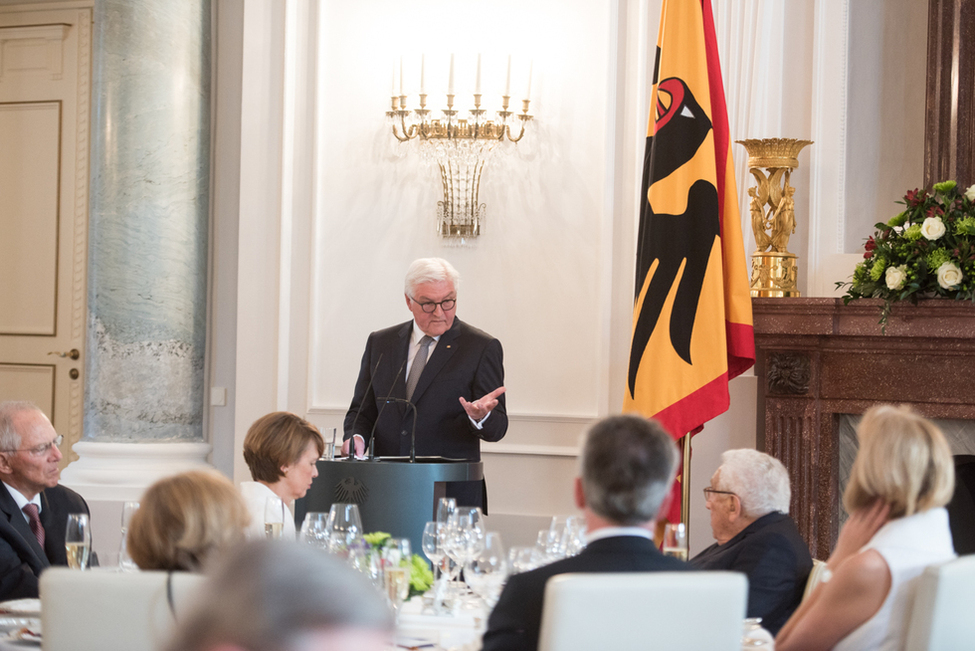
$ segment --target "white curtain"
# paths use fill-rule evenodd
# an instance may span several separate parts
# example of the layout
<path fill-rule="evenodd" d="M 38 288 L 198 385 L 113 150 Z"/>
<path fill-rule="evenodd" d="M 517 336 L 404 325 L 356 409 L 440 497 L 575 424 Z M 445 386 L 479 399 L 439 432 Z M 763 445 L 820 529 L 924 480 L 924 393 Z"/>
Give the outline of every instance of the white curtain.
<path fill-rule="evenodd" d="M 780 0 L 712 0 L 714 18 L 729 118 L 729 125 L 732 141 L 749 138 L 782 137 L 783 99 L 781 89 L 785 51 L 784 3 Z M 732 143 L 737 183 L 742 230 L 746 253 L 750 254 L 756 248 L 749 218 L 747 189 L 752 183 L 747 168 L 747 153 L 743 146 Z"/>

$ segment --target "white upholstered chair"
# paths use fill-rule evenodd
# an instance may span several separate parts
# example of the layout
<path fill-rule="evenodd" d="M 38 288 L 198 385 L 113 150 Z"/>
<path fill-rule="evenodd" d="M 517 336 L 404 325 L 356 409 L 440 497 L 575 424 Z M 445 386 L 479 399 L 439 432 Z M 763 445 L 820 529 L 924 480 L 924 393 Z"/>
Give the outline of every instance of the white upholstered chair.
<path fill-rule="evenodd" d="M 180 613 L 185 611 L 188 600 L 203 579 L 198 575 L 182 572 L 171 573 L 172 581 L 168 584 L 169 573 L 160 571 L 120 573 L 105 569 L 82 571 L 53 567 L 44 571 L 40 580 L 40 593 L 42 613 L 43 646 L 45 651 L 156 651 L 167 640 Z M 170 608 L 170 591 L 174 609 Z"/>
<path fill-rule="evenodd" d="M 546 586 L 538 651 L 590 651 L 594 649 L 611 649 L 618 651 L 656 649 L 707 649 L 711 651 L 740 651 L 747 596 L 747 580 L 744 574 L 731 572 L 650 572 L 646 573 L 585 573 L 558 575 L 549 580 Z"/>
<path fill-rule="evenodd" d="M 919 578 L 912 612 L 909 623 L 905 651 L 947 651 L 972 649 L 975 644 L 975 616 L 972 609 L 975 602 L 975 555 L 969 555 L 941 564 L 927 567 Z"/>

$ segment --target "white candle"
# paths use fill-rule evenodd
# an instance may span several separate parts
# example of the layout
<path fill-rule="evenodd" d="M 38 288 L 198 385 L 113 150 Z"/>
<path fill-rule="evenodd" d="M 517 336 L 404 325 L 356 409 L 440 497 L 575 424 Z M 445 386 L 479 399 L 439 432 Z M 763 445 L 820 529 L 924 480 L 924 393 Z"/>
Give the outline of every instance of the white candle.
<path fill-rule="evenodd" d="M 391 83 L 391 96 L 396 96 L 396 70 L 395 63 L 392 70 Z"/>
<path fill-rule="evenodd" d="M 527 87 L 526 91 L 525 100 L 530 99 L 531 87 L 532 84 L 533 60 L 530 64 L 528 79 Z"/>
<path fill-rule="evenodd" d="M 448 88 L 447 92 L 450 96 L 455 94 L 455 76 L 454 72 L 455 64 L 455 55 L 451 53 L 449 68 L 448 84 Z"/>
<path fill-rule="evenodd" d="M 420 94 L 426 94 L 425 85 L 425 55 L 421 55 L 421 61 L 420 84 Z"/>
<path fill-rule="evenodd" d="M 477 62 L 475 82 L 475 87 L 474 94 L 481 94 L 481 54 L 479 53 L 477 58 Z"/>
<path fill-rule="evenodd" d="M 506 78 L 504 96 L 510 96 L 511 76 L 511 55 L 509 54 L 507 62 L 507 71 Z"/>
<path fill-rule="evenodd" d="M 401 55 L 400 64 L 399 92 L 400 95 L 404 95 L 403 78 L 403 58 Z"/>

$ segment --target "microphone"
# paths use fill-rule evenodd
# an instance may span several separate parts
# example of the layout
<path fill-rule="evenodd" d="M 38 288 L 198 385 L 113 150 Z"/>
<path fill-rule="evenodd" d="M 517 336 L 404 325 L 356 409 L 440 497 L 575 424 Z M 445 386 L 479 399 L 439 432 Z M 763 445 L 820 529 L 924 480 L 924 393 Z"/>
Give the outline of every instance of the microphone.
<path fill-rule="evenodd" d="M 384 399 L 386 403 L 393 402 L 405 404 L 410 408 L 412 408 L 414 417 L 412 422 L 411 435 L 410 463 L 416 463 L 415 444 L 415 429 L 417 417 L 417 410 L 415 404 L 406 399 L 388 396 Z"/>
<path fill-rule="evenodd" d="M 353 424 L 352 430 L 352 435 L 350 438 L 350 452 L 349 459 L 354 461 L 356 459 L 355 454 L 354 437 L 356 432 L 355 428 L 361 414 L 363 404 L 360 402 Z M 363 401 L 367 397 L 372 385 L 376 373 L 382 360 L 384 353 L 381 352 L 376 365 L 371 375 L 363 396 Z"/>
<path fill-rule="evenodd" d="M 375 432 L 382 413 L 386 405 L 391 401 L 388 396 L 382 399 L 384 402 L 380 408 L 369 435 L 368 448 L 368 457 L 371 461 L 374 457 Z M 390 387 L 390 391 L 392 391 L 401 375 L 407 362 L 404 360 L 395 377 Z"/>

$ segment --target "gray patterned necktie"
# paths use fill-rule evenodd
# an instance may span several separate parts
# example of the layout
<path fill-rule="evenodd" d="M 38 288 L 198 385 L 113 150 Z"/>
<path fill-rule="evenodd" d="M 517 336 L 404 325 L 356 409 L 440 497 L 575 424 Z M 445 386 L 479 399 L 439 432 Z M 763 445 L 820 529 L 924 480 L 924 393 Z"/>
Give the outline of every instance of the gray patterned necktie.
<path fill-rule="evenodd" d="M 434 342 L 433 338 L 425 334 L 424 337 L 420 340 L 419 349 L 414 359 L 409 372 L 406 385 L 406 395 L 408 400 L 411 400 L 418 381 L 426 364 L 430 345 Z"/>

